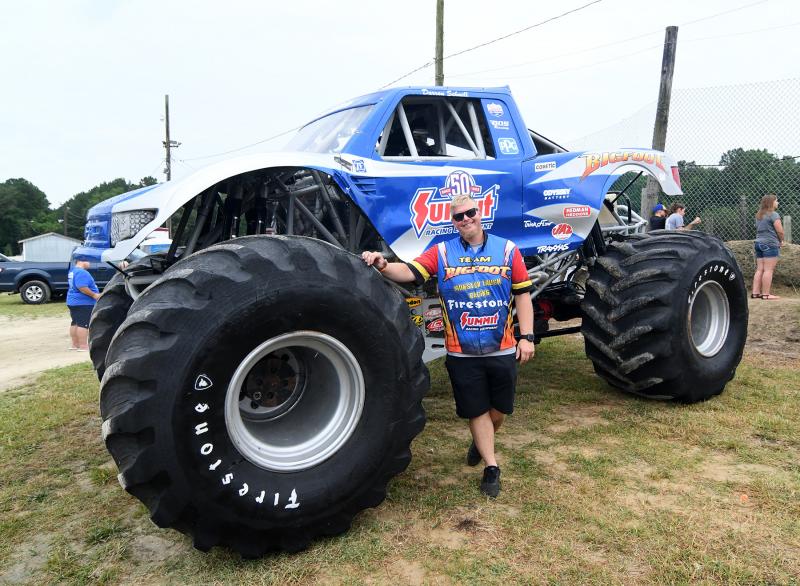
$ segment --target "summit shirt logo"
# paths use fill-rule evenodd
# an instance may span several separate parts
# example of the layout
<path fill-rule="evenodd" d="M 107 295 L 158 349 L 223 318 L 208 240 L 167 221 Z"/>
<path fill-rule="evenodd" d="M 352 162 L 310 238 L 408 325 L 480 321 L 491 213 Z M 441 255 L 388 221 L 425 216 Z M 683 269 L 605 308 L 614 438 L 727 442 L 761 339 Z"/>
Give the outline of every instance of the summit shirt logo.
<path fill-rule="evenodd" d="M 475 201 L 481 216 L 481 222 L 488 228 L 493 223 L 498 200 L 499 185 L 495 184 L 484 190 L 468 172 L 459 170 L 451 173 L 447 176 L 443 187 L 429 187 L 419 188 L 414 195 L 410 204 L 411 222 L 417 237 L 425 237 L 449 234 L 455 232 L 451 219 L 450 203 L 453 197 L 460 195 L 470 195 Z"/>

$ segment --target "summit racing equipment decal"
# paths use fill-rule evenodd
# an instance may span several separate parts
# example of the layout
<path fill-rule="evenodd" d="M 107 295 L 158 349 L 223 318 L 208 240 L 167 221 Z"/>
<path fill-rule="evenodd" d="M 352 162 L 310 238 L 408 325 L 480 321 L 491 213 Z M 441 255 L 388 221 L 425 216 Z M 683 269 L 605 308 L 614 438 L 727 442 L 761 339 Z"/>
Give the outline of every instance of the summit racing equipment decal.
<path fill-rule="evenodd" d="M 497 326 L 499 319 L 499 312 L 486 316 L 471 316 L 469 312 L 462 312 L 460 319 L 460 324 L 462 329 L 473 328 L 488 328 L 493 329 Z"/>
<path fill-rule="evenodd" d="M 498 201 L 499 185 L 495 184 L 484 191 L 469 173 L 459 170 L 451 173 L 446 177 L 444 187 L 426 187 L 417 189 L 410 203 L 411 222 L 417 237 L 442 235 L 454 233 L 455 229 L 451 222 L 450 202 L 452 198 L 458 195 L 470 195 L 475 201 L 481 216 L 481 223 L 487 228 L 493 223 Z"/>
<path fill-rule="evenodd" d="M 630 161 L 644 163 L 649 165 L 653 165 L 665 172 L 661 155 L 650 152 L 624 151 L 619 152 L 613 152 L 591 153 L 583 155 L 586 164 L 584 172 L 581 176 L 581 180 L 585 179 L 587 176 L 610 163 L 614 163 Z"/>

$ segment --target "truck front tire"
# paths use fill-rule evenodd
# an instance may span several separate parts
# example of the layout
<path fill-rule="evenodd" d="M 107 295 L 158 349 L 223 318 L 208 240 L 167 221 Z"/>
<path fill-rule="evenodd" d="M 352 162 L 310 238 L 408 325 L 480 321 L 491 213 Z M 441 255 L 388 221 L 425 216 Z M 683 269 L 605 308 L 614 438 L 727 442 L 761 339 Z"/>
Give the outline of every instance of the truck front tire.
<path fill-rule="evenodd" d="M 124 277 L 121 273 L 116 273 L 106 285 L 92 312 L 89 328 L 89 352 L 92 363 L 99 380 L 101 381 L 106 368 L 106 356 L 112 338 L 124 320 L 133 301 L 126 291 Z"/>
<path fill-rule="evenodd" d="M 689 403 L 705 400 L 720 393 L 733 375 L 742 356 L 746 338 L 748 310 L 745 286 L 741 271 L 729 249 L 719 239 L 698 233 L 671 231 L 659 231 L 648 236 L 611 244 L 591 269 L 582 308 L 584 315 L 582 329 L 587 354 L 599 375 L 612 385 L 625 391 L 653 398 L 673 399 Z"/>
<path fill-rule="evenodd" d="M 104 440 L 118 466 L 123 487 L 146 504 L 155 523 L 192 535 L 196 547 L 204 551 L 215 545 L 225 545 L 250 558 L 273 549 L 293 551 L 305 548 L 314 537 L 341 533 L 348 528 L 355 513 L 384 501 L 388 480 L 408 467 L 411 441 L 423 428 L 425 420 L 421 402 L 430 382 L 422 359 L 423 339 L 411 322 L 402 296 L 360 258 L 311 238 L 247 237 L 208 248 L 177 263 L 135 301 L 109 348 L 100 397 Z"/>
<path fill-rule="evenodd" d="M 20 288 L 20 295 L 23 302 L 27 304 L 32 304 L 34 305 L 47 303 L 51 296 L 51 291 L 49 286 L 46 282 L 37 280 L 31 280 L 23 284 Z"/>

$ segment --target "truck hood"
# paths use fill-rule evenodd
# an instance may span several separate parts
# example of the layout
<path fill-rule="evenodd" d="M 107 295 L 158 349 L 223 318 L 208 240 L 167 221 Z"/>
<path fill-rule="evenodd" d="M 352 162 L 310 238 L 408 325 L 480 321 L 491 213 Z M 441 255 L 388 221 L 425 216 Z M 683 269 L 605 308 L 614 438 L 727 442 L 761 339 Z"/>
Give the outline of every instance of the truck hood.
<path fill-rule="evenodd" d="M 111 203 L 107 226 L 110 233 L 111 214 L 137 210 L 154 210 L 156 214 L 155 218 L 134 236 L 117 244 L 102 253 L 102 261 L 115 263 L 126 259 L 145 238 L 157 228 L 165 224 L 168 218 L 192 198 L 221 181 L 240 174 L 260 169 L 280 167 L 302 167 L 311 168 L 330 173 L 341 170 L 340 154 L 321 154 L 305 152 L 274 152 L 238 157 L 205 167 L 178 181 L 166 183 L 126 193 L 114 204 L 114 197 L 107 202 Z"/>

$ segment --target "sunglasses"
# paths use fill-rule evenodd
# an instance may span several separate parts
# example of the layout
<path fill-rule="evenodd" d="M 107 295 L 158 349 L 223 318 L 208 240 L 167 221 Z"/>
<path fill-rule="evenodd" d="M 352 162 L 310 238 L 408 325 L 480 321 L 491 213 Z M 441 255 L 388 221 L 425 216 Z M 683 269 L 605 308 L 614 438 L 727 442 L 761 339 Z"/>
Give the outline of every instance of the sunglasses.
<path fill-rule="evenodd" d="M 474 218 L 478 212 L 477 208 L 472 208 L 463 212 L 455 213 L 451 214 L 454 221 L 459 222 L 463 221 L 465 216 L 469 218 Z"/>

